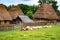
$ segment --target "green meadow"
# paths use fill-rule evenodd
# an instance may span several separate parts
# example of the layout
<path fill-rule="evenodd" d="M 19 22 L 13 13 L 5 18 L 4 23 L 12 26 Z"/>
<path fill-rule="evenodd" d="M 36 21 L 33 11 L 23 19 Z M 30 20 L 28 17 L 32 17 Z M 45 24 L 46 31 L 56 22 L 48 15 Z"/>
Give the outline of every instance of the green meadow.
<path fill-rule="evenodd" d="M 56 25 L 52 25 L 51 24 L 52 28 L 44 28 L 31 30 L 24 31 L 16 30 L 4 31 L 0 31 L 0 40 L 60 40 L 60 26 Z"/>

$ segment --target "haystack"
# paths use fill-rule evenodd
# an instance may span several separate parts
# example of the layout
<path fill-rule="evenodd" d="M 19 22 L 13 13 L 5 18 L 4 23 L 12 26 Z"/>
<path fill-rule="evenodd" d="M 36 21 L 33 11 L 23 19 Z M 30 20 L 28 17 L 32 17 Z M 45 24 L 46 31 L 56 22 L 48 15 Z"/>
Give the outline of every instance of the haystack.
<path fill-rule="evenodd" d="M 41 4 L 41 5 L 37 10 L 34 15 L 33 18 L 39 22 L 56 22 L 56 21 L 58 18 L 57 13 L 56 13 L 51 5 L 44 3 L 45 4 Z"/>
<path fill-rule="evenodd" d="M 10 15 L 9 14 L 9 13 L 6 9 L 3 4 L 0 4 L 0 17 L 1 15 L 0 19 L 1 25 L 2 23 L 5 24 L 7 23 L 8 25 L 12 19 Z M 2 22 L 1 23 L 1 21 L 2 21 Z"/>
<path fill-rule="evenodd" d="M 11 6 L 11 8 L 9 10 L 10 16 L 11 14 L 12 19 L 16 19 L 18 16 L 19 15 L 24 15 L 20 8 L 18 7 L 20 6 Z"/>

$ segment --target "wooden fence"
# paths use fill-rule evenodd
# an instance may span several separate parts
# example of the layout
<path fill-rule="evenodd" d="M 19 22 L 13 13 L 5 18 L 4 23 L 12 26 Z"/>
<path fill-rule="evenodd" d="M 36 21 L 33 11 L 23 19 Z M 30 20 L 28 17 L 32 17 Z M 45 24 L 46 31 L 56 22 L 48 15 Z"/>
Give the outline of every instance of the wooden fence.
<path fill-rule="evenodd" d="M 18 29 L 19 31 L 20 27 L 22 27 L 33 26 L 43 26 L 49 23 L 44 22 L 36 23 L 37 22 L 33 23 L 25 23 L 21 22 L 17 24 L 12 24 L 4 25 L 0 25 L 0 30 L 13 30 Z"/>
<path fill-rule="evenodd" d="M 7 30 L 13 30 L 15 25 L 14 24 L 10 24 L 8 25 L 0 25 L 0 31 Z"/>
<path fill-rule="evenodd" d="M 44 22 L 46 23 L 42 22 L 39 22 L 41 23 L 20 23 L 21 28 L 22 27 L 31 26 L 37 26 L 46 25 L 48 23 Z"/>

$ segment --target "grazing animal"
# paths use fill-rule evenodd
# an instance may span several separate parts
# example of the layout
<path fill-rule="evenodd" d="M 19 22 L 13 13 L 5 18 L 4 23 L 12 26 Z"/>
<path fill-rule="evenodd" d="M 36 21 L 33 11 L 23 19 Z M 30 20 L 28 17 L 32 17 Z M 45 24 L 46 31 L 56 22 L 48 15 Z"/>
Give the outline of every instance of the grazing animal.
<path fill-rule="evenodd" d="M 51 28 L 53 26 L 49 26 L 45 25 L 46 26 L 32 26 L 22 27 L 21 30 L 25 30 L 23 31 L 28 30 L 38 29 L 43 28 Z"/>
<path fill-rule="evenodd" d="M 33 28 L 29 26 L 28 27 L 27 25 L 26 30 L 33 30 Z"/>

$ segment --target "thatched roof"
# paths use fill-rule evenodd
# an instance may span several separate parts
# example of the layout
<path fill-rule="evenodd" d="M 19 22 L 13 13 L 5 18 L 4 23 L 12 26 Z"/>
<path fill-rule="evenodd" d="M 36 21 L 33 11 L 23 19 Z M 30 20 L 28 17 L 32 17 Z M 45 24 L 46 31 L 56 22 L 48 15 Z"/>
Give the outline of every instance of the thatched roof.
<path fill-rule="evenodd" d="M 3 18 L 5 20 L 12 20 L 9 14 L 9 12 L 8 12 L 3 4 L 0 4 L 0 12 L 1 20 Z"/>
<path fill-rule="evenodd" d="M 56 13 L 51 5 L 47 4 L 45 4 L 45 3 L 41 5 L 37 10 L 34 15 L 34 18 L 40 18 L 51 19 L 58 19 L 57 13 Z"/>
<path fill-rule="evenodd" d="M 11 6 L 11 8 L 9 10 L 10 16 L 11 14 L 12 19 L 16 19 L 18 16 L 19 15 L 24 15 L 20 8 L 18 7 L 20 6 Z"/>
<path fill-rule="evenodd" d="M 0 15 L 0 21 L 4 20 Z"/>

